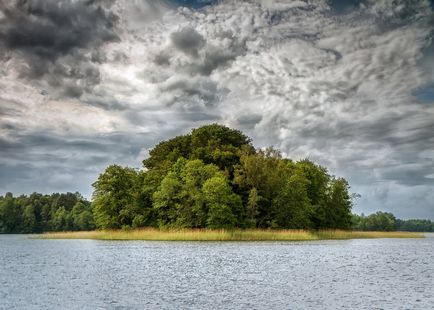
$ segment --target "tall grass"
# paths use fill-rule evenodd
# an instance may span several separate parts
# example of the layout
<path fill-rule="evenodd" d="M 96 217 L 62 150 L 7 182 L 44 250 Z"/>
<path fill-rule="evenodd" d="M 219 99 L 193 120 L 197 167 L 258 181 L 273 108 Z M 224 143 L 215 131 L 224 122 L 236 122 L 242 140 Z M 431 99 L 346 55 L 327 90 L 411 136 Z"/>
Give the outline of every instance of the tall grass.
<path fill-rule="evenodd" d="M 421 233 L 401 232 L 354 231 L 334 230 L 308 231 L 309 230 L 275 230 L 253 229 L 243 230 L 239 229 L 231 230 L 186 229 L 176 230 L 162 230 L 150 228 L 145 229 L 125 230 L 106 230 L 94 231 L 46 233 L 41 235 L 34 235 L 33 238 L 52 239 L 85 239 L 108 240 L 137 240 L 182 241 L 297 241 L 320 240 L 353 239 L 376 238 L 422 238 L 425 236 Z"/>

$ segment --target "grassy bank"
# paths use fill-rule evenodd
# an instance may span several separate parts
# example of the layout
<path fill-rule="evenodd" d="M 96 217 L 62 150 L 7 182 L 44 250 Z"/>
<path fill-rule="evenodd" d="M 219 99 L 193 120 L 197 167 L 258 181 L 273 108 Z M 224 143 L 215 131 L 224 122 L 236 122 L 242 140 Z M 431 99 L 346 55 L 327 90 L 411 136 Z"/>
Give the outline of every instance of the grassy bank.
<path fill-rule="evenodd" d="M 196 229 L 174 230 L 161 230 L 149 229 L 123 230 L 87 231 L 77 232 L 63 232 L 47 233 L 40 235 L 34 235 L 33 238 L 50 239 L 84 239 L 107 240 L 138 240 L 171 241 L 297 241 L 320 240 L 357 239 L 376 238 L 421 238 L 425 237 L 422 233 L 402 232 L 351 231 L 333 230 L 312 231 L 302 230 L 263 230 L 259 229 L 243 230 L 214 230 Z"/>

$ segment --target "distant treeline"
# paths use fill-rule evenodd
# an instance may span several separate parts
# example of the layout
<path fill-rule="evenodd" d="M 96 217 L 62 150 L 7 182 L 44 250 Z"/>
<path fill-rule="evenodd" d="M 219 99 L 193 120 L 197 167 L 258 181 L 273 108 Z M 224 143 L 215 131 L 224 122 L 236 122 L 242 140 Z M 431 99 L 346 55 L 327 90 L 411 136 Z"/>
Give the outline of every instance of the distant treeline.
<path fill-rule="evenodd" d="M 95 229 L 94 220 L 91 203 L 85 199 L 78 193 L 55 193 L 51 195 L 45 195 L 37 193 L 15 197 L 9 192 L 4 197 L 0 195 L 0 233 L 39 233 L 47 231 L 68 231 L 91 230 Z M 404 220 L 398 219 L 391 213 L 385 212 L 379 212 L 367 216 L 352 214 L 352 229 L 366 231 L 401 231 L 424 232 L 434 232 L 434 222 L 429 220 L 415 219 Z"/>
<path fill-rule="evenodd" d="M 45 195 L 37 193 L 15 197 L 11 193 L 7 193 L 4 197 L 0 195 L 0 233 L 37 233 L 49 231 L 91 230 L 95 228 L 91 204 L 78 193 L 67 193 L 63 194 L 55 193 L 51 195 Z"/>
<path fill-rule="evenodd" d="M 352 226 L 354 230 L 371 231 L 401 231 L 424 232 L 434 232 L 434 224 L 431 220 L 415 219 L 404 220 L 398 219 L 391 213 L 387 212 L 378 212 L 367 216 L 363 215 L 353 215 L 353 222 Z"/>
<path fill-rule="evenodd" d="M 410 229 L 414 223 L 391 219 L 388 213 L 368 216 L 358 216 L 351 213 L 354 195 L 350 194 L 348 181 L 330 175 L 327 169 L 309 160 L 294 161 L 281 156 L 280 152 L 272 148 L 258 150 L 253 147 L 250 139 L 241 132 L 221 125 L 213 124 L 192 130 L 190 134 L 178 136 L 158 144 L 150 152 L 148 158 L 143 161 L 144 169 L 140 170 L 114 165 L 108 167 L 93 184 L 94 190 L 91 204 L 78 193 L 43 195 L 35 193 L 29 196 L 13 197 L 10 193 L 0 198 L 0 233 L 75 230 L 135 228 L 144 227 L 175 228 L 253 228 L 300 229 L 345 229 L 378 230 Z"/>

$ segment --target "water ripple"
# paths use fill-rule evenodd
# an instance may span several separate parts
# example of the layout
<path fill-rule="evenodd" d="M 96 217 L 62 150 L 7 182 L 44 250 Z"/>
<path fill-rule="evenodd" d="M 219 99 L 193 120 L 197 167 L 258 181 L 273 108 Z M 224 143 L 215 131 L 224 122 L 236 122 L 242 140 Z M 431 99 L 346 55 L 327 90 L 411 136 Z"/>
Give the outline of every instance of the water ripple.
<path fill-rule="evenodd" d="M 430 309 L 434 303 L 432 292 L 434 268 L 434 238 L 418 239 L 386 239 L 304 242 L 174 242 L 63 240 L 30 240 L 23 236 L 2 236 L 0 238 L 0 309 L 155 309 L 323 309 Z"/>

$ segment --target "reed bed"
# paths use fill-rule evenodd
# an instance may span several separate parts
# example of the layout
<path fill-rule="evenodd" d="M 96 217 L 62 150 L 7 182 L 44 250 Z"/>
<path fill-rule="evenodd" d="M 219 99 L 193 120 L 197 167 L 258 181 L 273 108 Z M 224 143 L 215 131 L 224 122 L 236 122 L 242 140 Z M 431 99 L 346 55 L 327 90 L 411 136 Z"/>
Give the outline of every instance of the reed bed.
<path fill-rule="evenodd" d="M 360 239 L 375 238 L 421 238 L 425 237 L 422 233 L 404 232 L 353 231 L 335 230 L 322 230 L 318 231 L 300 230 L 275 230 L 253 229 L 243 230 L 239 229 L 231 230 L 218 230 L 198 229 L 164 230 L 149 228 L 144 229 L 124 230 L 103 230 L 91 231 L 69 232 L 60 232 L 46 233 L 39 235 L 33 235 L 32 238 L 47 239 L 84 239 L 107 240 L 142 240 L 165 241 L 298 241 L 321 240 Z"/>

